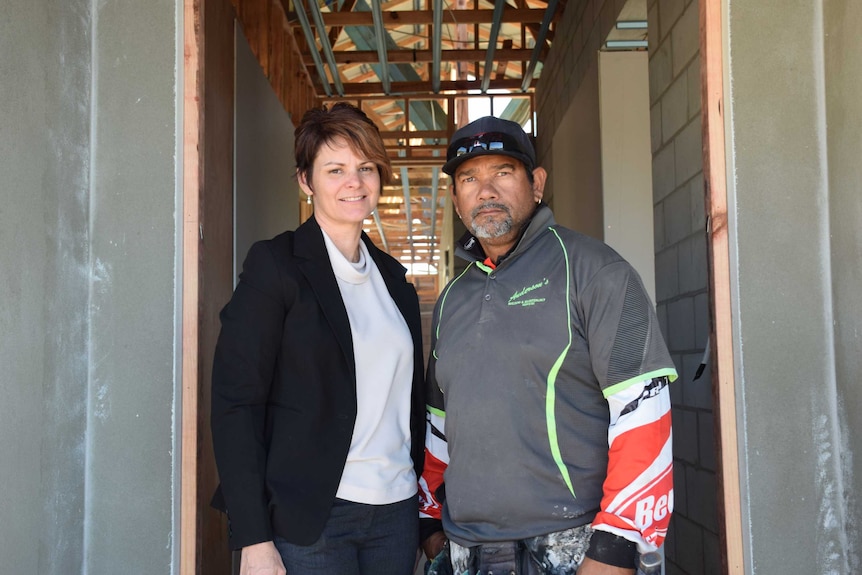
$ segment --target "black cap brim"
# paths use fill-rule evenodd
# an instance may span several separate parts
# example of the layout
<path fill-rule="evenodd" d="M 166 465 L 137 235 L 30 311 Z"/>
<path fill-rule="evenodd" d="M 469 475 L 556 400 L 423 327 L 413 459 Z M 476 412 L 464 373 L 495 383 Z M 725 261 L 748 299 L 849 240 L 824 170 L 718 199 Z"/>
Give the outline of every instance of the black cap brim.
<path fill-rule="evenodd" d="M 511 157 L 520 161 L 528 172 L 532 172 L 535 168 L 532 164 L 531 158 L 525 154 L 517 152 L 496 149 L 494 150 L 488 150 L 477 148 L 469 153 L 454 157 L 443 165 L 443 171 L 450 176 L 454 177 L 456 171 L 459 166 L 466 161 L 479 156 L 490 155 L 506 156 Z"/>

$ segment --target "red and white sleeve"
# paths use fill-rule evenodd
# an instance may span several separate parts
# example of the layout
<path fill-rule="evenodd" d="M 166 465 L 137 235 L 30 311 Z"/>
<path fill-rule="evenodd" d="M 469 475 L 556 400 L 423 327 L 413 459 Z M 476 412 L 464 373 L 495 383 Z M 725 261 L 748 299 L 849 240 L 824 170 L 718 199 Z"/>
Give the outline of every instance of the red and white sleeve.
<path fill-rule="evenodd" d="M 607 397 L 610 409 L 608 473 L 603 486 L 603 497 L 600 510 L 593 522 L 593 529 L 609 532 L 636 543 L 641 553 L 657 549 L 665 539 L 673 507 L 673 471 L 670 397 L 667 377 L 657 377 L 627 387 Z"/>
<path fill-rule="evenodd" d="M 443 477 L 449 460 L 446 439 L 443 432 L 445 419 L 445 411 L 428 406 L 426 432 L 425 461 L 422 475 L 419 480 L 420 518 L 441 519 L 442 505 L 437 496 L 438 490 L 443 483 Z"/>

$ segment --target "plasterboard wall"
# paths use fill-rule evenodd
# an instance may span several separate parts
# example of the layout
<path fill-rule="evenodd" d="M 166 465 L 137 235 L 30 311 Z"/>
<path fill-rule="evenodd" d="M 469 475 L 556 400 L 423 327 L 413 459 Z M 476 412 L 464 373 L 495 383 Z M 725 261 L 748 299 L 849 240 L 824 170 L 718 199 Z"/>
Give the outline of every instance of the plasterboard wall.
<path fill-rule="evenodd" d="M 3 404 L 0 408 L 0 482 L 4 487 L 0 515 L 12 519 L 0 525 L 0 552 L 4 572 L 54 574 L 124 572 L 171 572 L 176 562 L 174 531 L 177 457 L 174 429 L 178 391 L 176 361 L 178 187 L 177 178 L 177 4 L 172 1 L 95 3 L 87 1 L 51 2 L 37 0 L 6 5 L 0 32 L 1 97 L 8 111 L 0 137 L 3 207 L 0 211 L 0 262 L 4 300 L 0 314 Z"/>
<path fill-rule="evenodd" d="M 235 131 L 235 177 L 234 198 L 235 244 L 235 278 L 241 270 L 244 258 L 254 241 L 270 238 L 288 229 L 295 229 L 299 222 L 299 189 L 295 178 L 294 139 L 294 127 L 289 116 L 273 91 L 238 24 L 235 33 L 236 58 Z"/>

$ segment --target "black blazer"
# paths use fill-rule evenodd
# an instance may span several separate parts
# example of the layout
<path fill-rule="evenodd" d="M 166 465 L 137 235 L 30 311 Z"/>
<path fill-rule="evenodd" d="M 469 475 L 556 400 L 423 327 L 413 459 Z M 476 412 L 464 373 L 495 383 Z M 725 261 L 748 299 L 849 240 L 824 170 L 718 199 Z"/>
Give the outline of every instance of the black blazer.
<path fill-rule="evenodd" d="M 231 547 L 235 549 L 271 539 L 275 533 L 295 544 L 308 545 L 319 539 L 336 494 L 351 441 L 357 410 L 355 364 L 349 320 L 318 224 L 313 217 L 297 229 L 251 246 L 234 294 L 220 315 L 222 325 L 214 357 L 211 422 L 215 455 L 221 483 L 212 504 L 228 513 Z M 362 237 L 412 335 L 414 346 L 414 369 L 411 404 L 412 457 L 417 476 L 421 475 L 424 451 L 424 384 L 419 305 L 414 287 L 405 280 L 405 268 L 393 258 L 376 248 L 363 232 Z"/>

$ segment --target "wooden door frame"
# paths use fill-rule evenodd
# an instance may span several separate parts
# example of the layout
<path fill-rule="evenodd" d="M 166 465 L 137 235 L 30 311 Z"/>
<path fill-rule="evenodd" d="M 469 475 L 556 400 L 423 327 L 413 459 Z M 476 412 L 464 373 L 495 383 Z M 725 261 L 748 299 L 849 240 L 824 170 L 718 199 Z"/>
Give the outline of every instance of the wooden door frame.
<path fill-rule="evenodd" d="M 201 0 L 184 0 L 183 21 L 184 62 L 183 71 L 183 199 L 182 340 L 181 451 L 180 533 L 179 538 L 180 551 L 179 572 L 185 575 L 196 574 L 197 564 L 197 459 L 198 439 L 197 435 L 199 351 L 198 347 L 199 335 L 199 283 L 198 266 L 200 247 L 198 240 L 200 221 L 200 196 L 201 182 L 199 149 L 201 144 L 200 123 L 203 112 L 201 108 L 203 40 L 200 25 Z"/>
<path fill-rule="evenodd" d="M 183 139 L 182 399 L 181 416 L 180 563 L 180 574 L 228 575 L 232 570 L 226 517 L 209 506 L 209 502 L 216 488 L 217 480 L 210 430 L 210 386 L 213 352 L 219 328 L 218 312 L 229 298 L 233 288 L 233 181 L 235 13 L 230 0 L 184 0 Z"/>
<path fill-rule="evenodd" d="M 212 357 L 219 328 L 218 312 L 229 299 L 234 285 L 233 260 L 233 179 L 235 48 L 235 26 L 238 21 L 275 93 L 295 123 L 304 111 L 318 104 L 298 47 L 289 31 L 282 0 L 183 0 L 183 213 L 181 439 L 179 564 L 181 575 L 227 575 L 232 571 L 226 517 L 208 505 L 218 480 L 212 451 L 209 416 Z"/>
<path fill-rule="evenodd" d="M 232 245 L 232 215 L 225 204 L 226 175 L 207 172 L 207 156 L 224 154 L 224 143 L 228 140 L 232 157 L 232 87 L 229 105 L 231 118 L 225 118 L 225 101 L 216 110 L 207 110 L 208 55 L 206 42 L 208 26 L 214 22 L 224 29 L 225 5 L 230 8 L 229 0 L 183 0 L 183 212 L 181 462 L 180 515 L 180 574 L 216 573 L 201 564 L 217 545 L 227 549 L 224 519 L 214 519 L 207 504 L 211 491 L 212 456 L 209 442 L 209 368 L 213 338 L 214 307 L 226 301 L 233 283 L 232 271 L 225 282 L 223 269 L 225 261 L 232 261 L 232 249 L 225 255 L 224 245 Z M 719 517 L 724 573 L 744 574 L 743 539 L 737 439 L 736 402 L 733 354 L 724 121 L 723 40 L 723 0 L 699 0 L 702 102 L 704 183 L 709 221 L 708 238 L 710 281 L 711 343 L 718 451 Z M 204 137 L 207 124 L 218 133 Z M 226 141 L 223 134 L 228 127 L 231 135 Z M 232 199 L 232 177 L 229 188 Z"/>
<path fill-rule="evenodd" d="M 708 219 L 708 245 L 710 280 L 711 345 L 715 432 L 719 464 L 718 475 L 718 511 L 722 571 L 730 575 L 744 574 L 743 531 L 742 526 L 734 361 L 733 352 L 731 286 L 727 205 L 723 49 L 723 28 L 724 0 L 699 0 L 702 104 L 703 162 L 706 207 Z"/>

